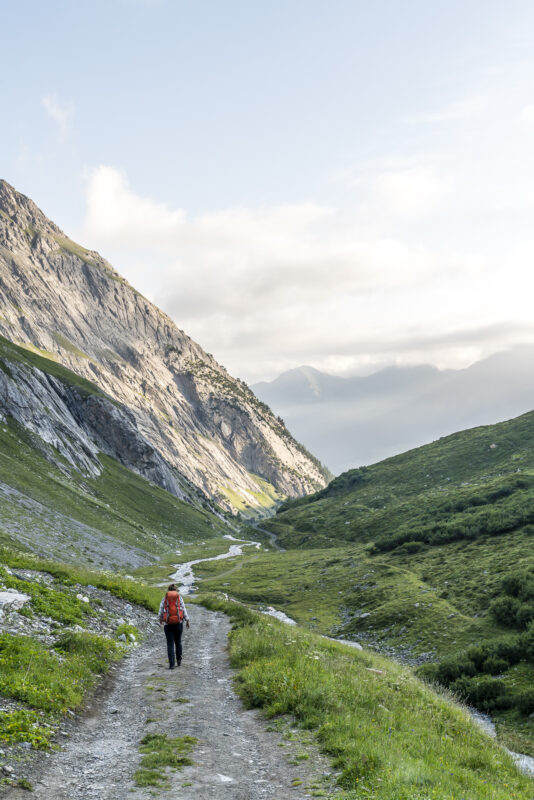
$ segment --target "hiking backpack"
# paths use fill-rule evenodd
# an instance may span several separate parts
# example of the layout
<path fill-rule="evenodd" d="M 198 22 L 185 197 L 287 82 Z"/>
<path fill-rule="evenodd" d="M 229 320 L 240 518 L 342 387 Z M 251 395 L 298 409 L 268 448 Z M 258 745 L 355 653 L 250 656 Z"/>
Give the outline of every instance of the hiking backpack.
<path fill-rule="evenodd" d="M 181 623 L 183 620 L 183 612 L 180 603 L 180 597 L 177 591 L 168 591 L 165 598 L 164 615 L 164 621 L 168 624 L 172 625 Z"/>

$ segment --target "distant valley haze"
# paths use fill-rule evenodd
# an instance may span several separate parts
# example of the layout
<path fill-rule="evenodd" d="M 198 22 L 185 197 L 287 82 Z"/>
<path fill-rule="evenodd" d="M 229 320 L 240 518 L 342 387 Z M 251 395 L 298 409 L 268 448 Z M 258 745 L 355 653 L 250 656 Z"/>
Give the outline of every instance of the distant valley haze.
<path fill-rule="evenodd" d="M 534 409 L 534 346 L 525 345 L 497 353 L 462 370 L 440 370 L 430 365 L 406 367 L 390 366 L 368 376 L 339 377 L 305 366 L 285 372 L 273 381 L 256 383 L 251 387 L 257 396 L 282 417 L 293 434 L 335 474 L 356 467 L 373 463 L 463 429 L 503 421 Z"/>

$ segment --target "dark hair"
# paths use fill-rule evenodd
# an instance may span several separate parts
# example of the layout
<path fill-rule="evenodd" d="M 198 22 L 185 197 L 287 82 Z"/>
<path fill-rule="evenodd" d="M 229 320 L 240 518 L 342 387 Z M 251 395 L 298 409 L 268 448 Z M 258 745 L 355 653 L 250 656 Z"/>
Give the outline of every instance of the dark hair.
<path fill-rule="evenodd" d="M 168 591 L 176 591 L 176 585 L 173 583 L 171 583 L 168 588 Z"/>

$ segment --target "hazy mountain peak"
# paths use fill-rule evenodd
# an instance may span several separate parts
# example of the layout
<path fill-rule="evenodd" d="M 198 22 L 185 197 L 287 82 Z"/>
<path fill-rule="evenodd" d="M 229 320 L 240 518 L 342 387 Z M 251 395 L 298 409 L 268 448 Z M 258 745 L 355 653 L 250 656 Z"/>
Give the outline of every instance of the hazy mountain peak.
<path fill-rule="evenodd" d="M 389 366 L 367 376 L 342 377 L 329 375 L 309 367 L 298 368 L 285 373 L 269 383 L 256 384 L 252 388 L 280 415 L 303 442 L 337 473 L 349 468 L 372 463 L 468 427 L 498 422 L 531 410 L 534 406 L 534 345 L 525 344 L 490 356 L 462 370 L 440 370 L 433 365 Z"/>

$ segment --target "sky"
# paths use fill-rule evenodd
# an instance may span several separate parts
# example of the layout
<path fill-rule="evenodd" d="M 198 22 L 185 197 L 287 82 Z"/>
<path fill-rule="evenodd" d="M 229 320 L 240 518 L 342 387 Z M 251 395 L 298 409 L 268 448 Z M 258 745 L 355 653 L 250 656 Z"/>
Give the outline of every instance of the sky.
<path fill-rule="evenodd" d="M 304 364 L 338 375 L 367 374 L 389 364 L 429 363 L 458 369 L 499 350 L 534 341 L 534 46 L 534 3 L 479 0 L 103 0 L 1 0 L 3 64 L 1 75 L 0 176 L 28 195 L 73 239 L 101 254 L 236 376 L 252 383 Z"/>

